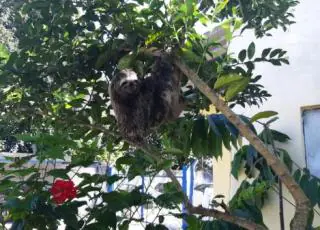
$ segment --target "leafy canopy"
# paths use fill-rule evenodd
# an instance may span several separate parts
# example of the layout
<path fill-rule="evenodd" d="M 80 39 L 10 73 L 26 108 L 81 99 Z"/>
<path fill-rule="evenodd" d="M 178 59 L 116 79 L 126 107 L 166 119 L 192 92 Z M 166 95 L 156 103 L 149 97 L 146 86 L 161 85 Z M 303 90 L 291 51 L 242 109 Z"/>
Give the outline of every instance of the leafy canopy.
<path fill-rule="evenodd" d="M 258 105 L 271 96 L 259 82 L 262 76 L 254 72 L 256 62 L 267 62 L 277 66 L 289 63 L 285 57 L 286 51 L 279 48 L 268 47 L 258 54 L 253 41 L 237 54 L 230 53 L 228 46 L 236 36 L 246 30 L 253 30 L 257 37 L 270 36 L 271 30 L 280 27 L 285 30 L 293 23 L 290 11 L 298 2 L 291 0 L 242 1 L 236 0 L 171 1 L 149 0 L 123 1 L 113 0 L 106 1 L 100 0 L 29 0 L 8 0 L 1 3 L 9 18 L 4 24 L 12 30 L 17 41 L 17 48 L 9 53 L 6 43 L 0 46 L 0 87 L 1 103 L 0 134 L 1 138 L 14 135 L 23 140 L 37 144 L 37 159 L 41 162 L 52 160 L 53 164 L 60 159 L 70 159 L 66 169 L 46 169 L 45 174 L 58 178 L 68 179 L 72 170 L 78 166 L 87 166 L 98 160 L 113 163 L 130 180 L 140 175 L 154 176 L 158 172 L 175 164 L 187 164 L 193 159 L 222 156 L 222 146 L 239 148 L 232 165 L 232 173 L 236 178 L 244 161 L 247 175 L 251 177 L 253 168 L 260 170 L 260 175 L 253 184 L 244 183 L 230 203 L 231 214 L 249 217 L 258 223 L 263 223 L 260 210 L 268 188 L 275 182 L 274 174 L 261 157 L 251 146 L 238 146 L 239 131 L 222 115 L 216 114 L 206 117 L 199 112 L 209 107 L 210 102 L 193 87 L 186 87 L 184 95 L 190 103 L 185 115 L 173 123 L 162 126 L 152 138 L 153 144 L 161 149 L 166 160 L 155 162 L 140 151 L 130 148 L 118 134 L 115 120 L 112 114 L 107 88 L 115 70 L 130 66 L 142 76 L 152 61 L 150 53 L 157 49 L 171 50 L 193 69 L 233 107 Z M 40 166 L 23 167 L 30 158 L 24 158 L 7 165 L 12 169 L 4 172 L 7 176 L 0 181 L 0 190 L 6 197 L 6 208 L 16 227 L 54 229 L 61 219 L 71 229 L 105 229 L 114 228 L 127 229 L 133 218 L 121 218 L 117 212 L 153 202 L 159 207 L 173 209 L 181 202 L 182 195 L 171 182 L 165 185 L 164 194 L 157 197 L 141 192 L 140 186 L 130 191 L 115 190 L 109 193 L 102 192 L 100 184 L 104 182 L 110 185 L 123 179 L 119 176 L 105 176 L 72 172 L 83 179 L 79 186 L 78 198 L 89 196 L 89 192 L 97 192 L 90 199 L 94 200 L 100 197 L 104 201 L 90 209 L 85 202 L 72 200 L 58 207 L 49 198 L 48 188 L 52 184 L 40 172 Z M 190 229 L 199 229 L 199 226 L 218 229 L 236 229 L 236 227 L 219 220 L 206 222 L 191 215 L 186 218 Z M 196 30 L 201 26 L 209 28 L 217 27 L 222 35 L 204 36 Z M 251 123 L 276 114 L 269 112 L 257 115 L 250 120 L 245 117 L 240 117 L 254 129 Z M 82 206 L 88 207 L 88 216 L 78 218 L 78 208 Z M 149 224 L 146 229 L 164 229 L 160 217 L 158 225 Z M 271 130 L 275 139 L 288 140 L 284 134 Z M 279 150 L 287 163 L 291 165 L 287 152 Z M 268 136 L 267 130 L 260 136 Z M 14 182 L 18 177 L 20 182 Z"/>

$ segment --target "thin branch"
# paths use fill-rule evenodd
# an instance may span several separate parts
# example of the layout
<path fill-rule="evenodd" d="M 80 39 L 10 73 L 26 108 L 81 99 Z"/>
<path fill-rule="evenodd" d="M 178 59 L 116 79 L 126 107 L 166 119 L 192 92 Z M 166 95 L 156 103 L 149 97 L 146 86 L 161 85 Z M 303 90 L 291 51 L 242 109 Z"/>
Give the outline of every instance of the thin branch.
<path fill-rule="evenodd" d="M 162 155 L 160 153 L 156 153 L 154 149 L 153 151 L 149 146 L 145 145 L 143 146 L 141 146 L 140 149 L 144 152 L 150 157 L 157 162 L 161 162 L 163 160 L 158 156 Z M 179 191 L 183 191 L 183 190 L 178 180 L 174 174 L 170 169 L 164 169 L 164 170 L 169 178 L 170 178 L 175 185 Z M 187 206 L 191 205 L 189 200 L 187 196 L 185 194 L 184 196 L 184 202 L 186 205 Z"/>
<path fill-rule="evenodd" d="M 75 124 L 75 126 L 87 127 L 88 128 L 95 130 L 99 130 L 105 134 L 115 137 L 120 137 L 119 135 L 111 131 L 106 128 L 105 129 L 102 125 L 98 125 L 88 124 L 80 123 L 80 120 L 78 124 Z"/>
<path fill-rule="evenodd" d="M 296 182 L 285 165 L 273 154 L 271 153 L 265 145 L 251 129 L 234 113 L 222 99 L 220 99 L 216 92 L 212 89 L 203 81 L 200 78 L 194 71 L 189 68 L 184 64 L 178 60 L 175 60 L 175 64 L 193 83 L 213 104 L 216 108 L 224 114 L 227 118 L 239 131 L 262 156 L 266 159 L 267 163 L 279 177 L 280 179 L 287 188 L 293 197 L 296 204 L 296 208 L 294 216 L 291 222 L 291 229 L 301 230 L 302 229 L 306 229 L 310 209 L 310 202 L 299 185 Z"/>
<path fill-rule="evenodd" d="M 184 194 L 183 200 L 185 200 L 183 202 L 189 214 L 194 214 L 203 215 L 216 218 L 239 226 L 250 230 L 266 230 L 267 228 L 261 225 L 260 225 L 241 217 L 235 216 L 213 209 L 209 209 L 201 207 L 194 207 L 191 203 L 186 194 L 182 193 Z M 158 162 L 162 160 L 159 156 L 162 155 L 154 150 L 153 150 L 148 146 L 144 145 L 146 146 L 140 146 L 140 149 L 143 151 L 150 157 L 154 160 Z M 171 170 L 172 169 L 165 169 L 165 171 L 168 176 L 175 185 L 176 186 L 178 190 L 182 192 L 183 190 L 178 180 L 174 174 Z"/>
<path fill-rule="evenodd" d="M 151 178 L 150 182 L 146 188 L 145 186 L 145 193 L 147 193 L 149 189 L 150 188 L 152 183 L 156 176 L 157 175 L 153 175 Z M 134 216 L 140 208 L 140 206 L 137 206 L 133 212 L 131 213 L 130 218 L 127 219 L 132 220 Z M 144 219 L 142 216 L 141 218 L 142 222 Z M 131 211 L 130 208 L 129 210 Z"/>
<path fill-rule="evenodd" d="M 243 6 L 241 0 L 238 0 L 239 4 L 239 8 L 243 18 L 245 17 L 243 9 Z"/>
<path fill-rule="evenodd" d="M 218 211 L 213 209 L 209 209 L 201 207 L 189 207 L 188 209 L 191 214 L 197 214 L 205 216 L 208 216 L 223 220 L 237 225 L 247 229 L 254 230 L 266 230 L 267 228 L 261 225 L 255 223 L 247 219 L 236 216 L 229 215 L 229 214 Z"/>

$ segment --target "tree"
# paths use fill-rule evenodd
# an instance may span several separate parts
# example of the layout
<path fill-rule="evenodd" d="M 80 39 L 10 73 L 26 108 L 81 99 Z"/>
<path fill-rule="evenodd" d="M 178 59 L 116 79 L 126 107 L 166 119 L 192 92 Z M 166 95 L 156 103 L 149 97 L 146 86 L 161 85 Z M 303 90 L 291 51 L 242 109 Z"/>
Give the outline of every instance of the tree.
<path fill-rule="evenodd" d="M 290 11 L 298 2 L 290 0 L 266 1 L 184 1 L 174 0 L 167 3 L 160 1 L 86 1 L 66 0 L 52 1 L 32 0 L 27 2 L 21 1 L 6 1 L 11 25 L 18 43 L 18 50 L 2 56 L 1 75 L 1 112 L 2 138 L 13 134 L 21 139 L 37 144 L 37 156 L 38 161 L 64 159 L 67 155 L 72 160 L 65 169 L 45 170 L 44 174 L 55 178 L 70 179 L 70 171 L 84 180 L 79 184 L 77 198 L 86 197 L 91 192 L 97 192 L 91 199 L 96 200 L 98 196 L 104 201 L 89 209 L 89 214 L 81 218 L 77 216 L 79 207 L 86 206 L 85 202 L 68 199 L 68 194 L 61 199 L 66 203 L 56 205 L 50 198 L 49 187 L 53 184 L 40 173 L 40 167 L 22 167 L 29 157 L 5 165 L 11 169 L 4 172 L 8 176 L 1 180 L 0 192 L 6 196 L 5 208 L 16 227 L 33 228 L 56 228 L 59 220 L 63 220 L 68 227 L 74 229 L 103 229 L 116 228 L 127 229 L 131 222 L 140 220 L 116 216 L 118 212 L 152 202 L 161 207 L 172 209 L 183 201 L 189 213 L 176 216 L 185 219 L 191 229 L 207 228 L 230 229 L 265 229 L 258 202 L 247 202 L 245 194 L 250 194 L 263 201 L 267 190 L 280 179 L 288 188 L 295 199 L 297 208 L 292 223 L 292 229 L 306 229 L 309 212 L 309 197 L 314 207 L 314 193 L 302 192 L 308 190 L 305 186 L 300 187 L 277 156 L 277 152 L 271 153 L 266 146 L 270 144 L 270 139 L 259 138 L 251 122 L 267 116 L 264 112 L 251 119 L 236 115 L 228 108 L 237 105 L 246 106 L 258 105 L 271 96 L 259 83 L 261 76 L 254 72 L 256 62 L 268 62 L 276 66 L 288 63 L 285 50 L 266 48 L 258 58 L 253 42 L 236 56 L 228 52 L 218 57 L 213 56 L 211 50 L 221 46 L 217 40 L 209 40 L 196 32 L 195 25 L 218 25 L 223 28 L 227 44 L 231 43 L 235 34 L 247 30 L 254 30 L 257 37 L 269 36 L 272 29 L 280 27 L 285 30 L 293 21 Z M 194 85 L 185 92 L 185 97 L 191 101 L 185 116 L 170 124 L 163 125 L 151 139 L 154 145 L 136 149 L 129 146 L 118 134 L 115 120 L 112 115 L 107 88 L 114 71 L 121 67 L 131 67 L 140 74 L 144 73 L 153 61 L 154 51 L 172 49 L 176 58 L 175 64 Z M 224 211 L 192 206 L 183 194 L 179 183 L 170 169 L 173 163 L 186 164 L 196 157 L 219 157 L 222 153 L 222 144 L 229 150 L 232 146 L 252 156 L 246 163 L 247 173 L 256 167 L 261 172 L 252 185 L 244 183 L 228 207 L 216 202 Z M 111 185 L 123 178 L 118 176 L 90 175 L 74 172 L 75 167 L 89 165 L 96 160 L 114 161 L 118 170 L 125 170 L 128 180 L 140 175 L 154 175 L 164 169 L 173 181 L 164 185 L 165 193 L 157 197 L 141 192 L 140 187 L 127 191 L 102 192 L 100 186 L 104 181 Z M 212 103 L 221 113 L 205 117 L 198 111 L 208 107 Z M 244 158 L 238 154 L 233 163 L 233 176 L 237 174 Z M 236 139 L 243 136 L 247 138 L 251 145 L 239 146 Z M 149 224 L 146 229 L 165 229 L 159 216 L 159 225 Z M 198 215 L 214 217 L 213 221 L 203 221 Z M 258 158 L 262 159 L 258 165 L 252 162 Z M 13 181 L 21 176 L 28 176 L 17 182 Z M 319 186 L 319 182 L 314 180 L 314 188 Z"/>

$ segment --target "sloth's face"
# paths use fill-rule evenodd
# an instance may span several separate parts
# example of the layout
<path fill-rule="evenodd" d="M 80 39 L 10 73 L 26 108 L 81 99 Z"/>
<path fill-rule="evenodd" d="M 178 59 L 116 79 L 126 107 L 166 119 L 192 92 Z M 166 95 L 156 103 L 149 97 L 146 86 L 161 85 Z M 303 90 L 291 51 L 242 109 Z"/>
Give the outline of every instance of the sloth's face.
<path fill-rule="evenodd" d="M 119 78 L 118 81 L 118 91 L 121 92 L 122 95 L 127 96 L 132 96 L 138 93 L 139 93 L 140 87 L 140 80 L 135 72 L 129 69 L 125 69 L 120 72 L 117 77 Z"/>

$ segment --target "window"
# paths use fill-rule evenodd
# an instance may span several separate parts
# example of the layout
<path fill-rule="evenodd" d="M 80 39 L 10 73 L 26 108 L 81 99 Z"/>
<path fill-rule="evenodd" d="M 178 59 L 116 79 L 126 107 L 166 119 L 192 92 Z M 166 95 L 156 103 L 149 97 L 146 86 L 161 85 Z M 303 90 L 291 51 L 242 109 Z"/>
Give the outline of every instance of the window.
<path fill-rule="evenodd" d="M 306 157 L 307 168 L 309 169 L 311 174 L 320 178 L 320 105 L 316 105 L 318 106 L 310 106 L 302 108 L 302 114 L 303 126 L 304 138 Z"/>

